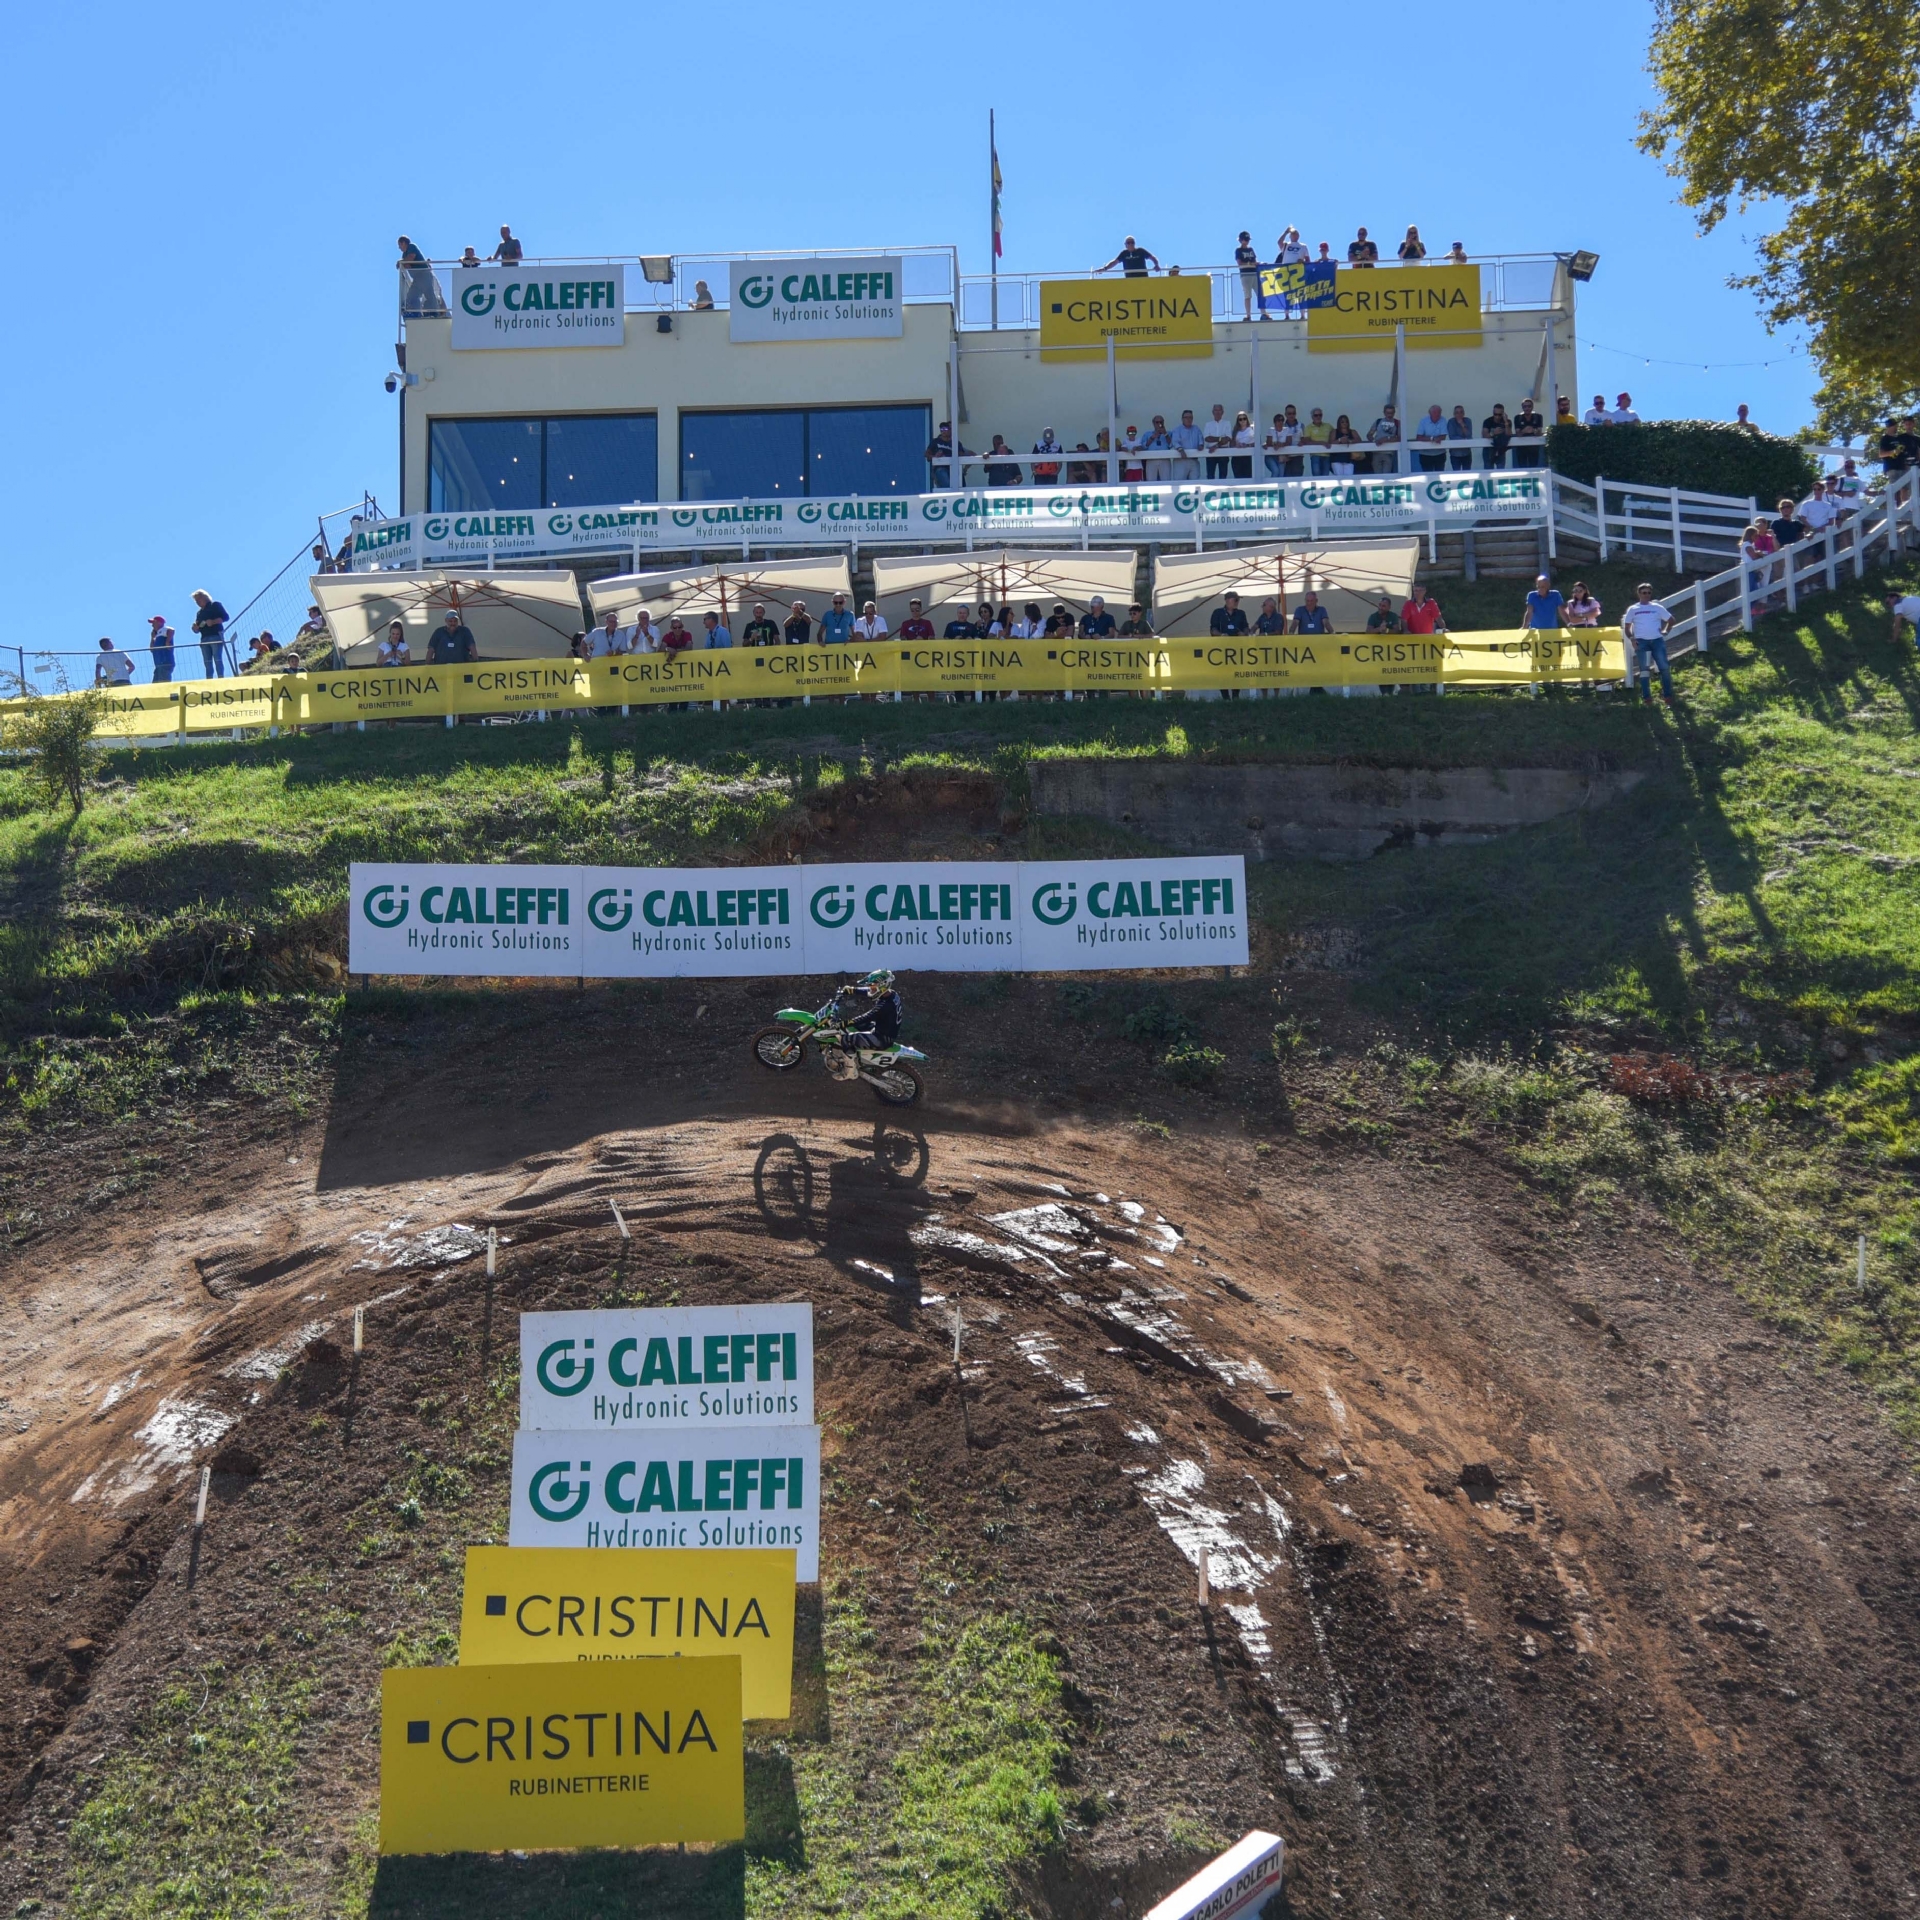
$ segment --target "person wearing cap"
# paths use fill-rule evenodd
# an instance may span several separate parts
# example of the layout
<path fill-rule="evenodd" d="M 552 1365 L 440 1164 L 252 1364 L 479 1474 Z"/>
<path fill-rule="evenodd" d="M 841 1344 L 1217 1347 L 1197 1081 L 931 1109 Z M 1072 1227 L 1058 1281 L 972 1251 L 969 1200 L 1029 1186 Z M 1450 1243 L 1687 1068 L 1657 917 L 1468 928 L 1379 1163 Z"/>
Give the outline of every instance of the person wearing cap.
<path fill-rule="evenodd" d="M 95 687 L 123 687 L 132 685 L 135 665 L 129 655 L 117 647 L 110 638 L 102 637 L 99 642 L 99 653 L 95 656 L 94 681 Z"/>
<path fill-rule="evenodd" d="M 471 629 L 467 627 L 457 610 L 450 608 L 445 615 L 442 627 L 434 633 L 429 643 L 428 662 L 440 665 L 472 663 L 477 660 L 477 643 Z"/>
<path fill-rule="evenodd" d="M 1640 417 L 1632 409 L 1630 393 L 1623 392 L 1618 395 L 1616 406 L 1607 416 L 1609 424 L 1638 424 Z"/>
<path fill-rule="evenodd" d="M 149 652 L 152 664 L 152 679 L 154 684 L 166 684 L 172 681 L 175 665 L 174 630 L 168 626 L 163 615 L 150 616 Z"/>

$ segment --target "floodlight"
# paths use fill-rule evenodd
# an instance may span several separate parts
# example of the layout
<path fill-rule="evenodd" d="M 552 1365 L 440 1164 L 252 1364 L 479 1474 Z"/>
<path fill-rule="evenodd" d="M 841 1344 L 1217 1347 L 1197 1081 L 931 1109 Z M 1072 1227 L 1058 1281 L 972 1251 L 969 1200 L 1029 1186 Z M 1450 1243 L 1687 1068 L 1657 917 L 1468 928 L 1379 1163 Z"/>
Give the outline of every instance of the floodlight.
<path fill-rule="evenodd" d="M 1573 281 L 1585 283 L 1591 280 L 1599 262 L 1599 254 L 1586 250 L 1581 250 L 1570 254 L 1567 263 L 1569 276 Z"/>
<path fill-rule="evenodd" d="M 644 278 L 647 283 L 662 284 L 671 284 L 675 278 L 673 256 L 639 256 Z"/>

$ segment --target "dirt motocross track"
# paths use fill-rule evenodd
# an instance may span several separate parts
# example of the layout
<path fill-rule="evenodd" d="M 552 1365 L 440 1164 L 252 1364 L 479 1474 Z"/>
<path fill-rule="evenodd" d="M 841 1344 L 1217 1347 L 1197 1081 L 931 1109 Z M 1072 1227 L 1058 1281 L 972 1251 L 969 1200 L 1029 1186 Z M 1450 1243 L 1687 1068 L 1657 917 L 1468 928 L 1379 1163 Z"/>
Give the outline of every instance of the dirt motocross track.
<path fill-rule="evenodd" d="M 1908 1915 L 1920 1877 L 1914 1742 L 1919 1519 L 1909 1467 L 1866 1399 L 1813 1366 L 1645 1230 L 1585 1238 L 1488 1158 L 1435 1130 L 1420 1158 L 1341 1152 L 1248 1115 L 1195 1107 L 1169 1139 L 1127 1121 L 1123 1091 L 1060 1111 L 1011 1078 L 935 1059 L 926 1107 L 901 1116 L 816 1071 L 776 1080 L 745 1057 L 771 983 L 685 984 L 650 1015 L 648 1040 L 608 1045 L 563 994 L 532 994 L 510 1023 L 446 1014 L 431 1039 L 369 1020 L 322 1128 L 209 1153 L 222 1177 L 104 1224 L 97 1216 L 10 1259 L 0 1506 L 10 1586 L 0 1744 L 17 1818 L 0 1893 L 61 1906 L 60 1822 L 75 1810 L 78 1778 L 177 1661 L 274 1613 L 264 1502 L 296 1507 L 366 1467 L 302 1438 L 358 1302 L 377 1302 L 360 1434 L 369 1449 L 451 1365 L 435 1341 L 510 1337 L 515 1308 L 589 1302 L 612 1264 L 672 1266 L 681 1299 L 808 1297 L 819 1316 L 821 1414 L 849 1494 L 827 1511 L 824 1568 L 866 1568 L 878 1597 L 909 1591 L 939 1553 L 981 1569 L 1058 1643 L 1068 1679 L 1074 1793 L 1108 1797 L 1024 1891 L 1044 1914 L 1138 1912 L 1193 1864 L 1160 1817 L 1182 1803 L 1220 1834 L 1273 1825 L 1289 1839 L 1289 1912 L 1322 1915 Z M 364 1674 L 352 1709 L 314 1731 L 312 1815 L 342 1837 L 375 1794 Z M 192 1616 L 186 1587 L 191 1472 L 226 1447 L 221 1474 Z M 475 1232 L 492 1222 L 506 1241 L 497 1293 L 482 1282 Z M 1045 1060 L 1046 1022 L 1017 1005 L 1006 1015 Z M 1204 1548 L 1215 1591 L 1203 1614 L 1194 1569 Z"/>

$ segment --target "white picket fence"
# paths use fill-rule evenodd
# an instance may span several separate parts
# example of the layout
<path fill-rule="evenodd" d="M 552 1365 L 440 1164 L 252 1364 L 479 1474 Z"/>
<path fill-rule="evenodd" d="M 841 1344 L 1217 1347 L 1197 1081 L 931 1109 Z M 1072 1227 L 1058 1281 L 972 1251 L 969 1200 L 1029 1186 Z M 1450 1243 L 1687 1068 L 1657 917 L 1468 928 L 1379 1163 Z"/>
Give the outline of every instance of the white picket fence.
<path fill-rule="evenodd" d="M 1736 553 L 1747 526 L 1761 513 L 1756 500 L 1599 478 L 1592 485 L 1555 474 L 1553 517 L 1555 534 L 1568 534 L 1594 545 L 1602 561 L 1617 555 L 1657 557 L 1677 573 L 1686 571 L 1690 563 L 1728 558 Z"/>

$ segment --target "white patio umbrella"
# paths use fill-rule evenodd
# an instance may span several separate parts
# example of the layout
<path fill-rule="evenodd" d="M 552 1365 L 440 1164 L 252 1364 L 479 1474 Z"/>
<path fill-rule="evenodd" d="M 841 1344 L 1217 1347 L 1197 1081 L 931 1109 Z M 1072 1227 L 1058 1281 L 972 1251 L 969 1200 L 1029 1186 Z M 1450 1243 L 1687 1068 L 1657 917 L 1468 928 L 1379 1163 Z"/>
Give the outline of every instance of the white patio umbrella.
<path fill-rule="evenodd" d="M 845 554 L 815 558 L 704 564 L 700 566 L 601 578 L 588 583 L 596 626 L 611 611 L 622 626 L 631 624 L 637 608 L 646 607 L 659 627 L 676 612 L 692 627 L 709 608 L 718 613 L 737 639 L 755 601 L 767 603 L 770 617 L 783 621 L 794 599 L 805 599 L 816 620 L 835 592 L 851 595 L 851 578 Z"/>
<path fill-rule="evenodd" d="M 895 631 L 905 616 L 909 598 L 919 597 L 930 619 L 934 608 L 952 603 L 1012 605 L 1017 612 L 1029 600 L 1041 603 L 1044 613 L 1061 603 L 1076 614 L 1083 613 L 1094 596 L 1102 597 L 1117 619 L 1124 619 L 1135 592 L 1137 554 L 1130 550 L 1052 552 L 999 548 L 974 552 L 874 558 L 875 600 Z"/>
<path fill-rule="evenodd" d="M 494 573 L 447 572 L 340 574 L 312 576 L 311 591 L 348 666 L 370 666 L 392 620 L 402 620 L 414 663 L 425 663 L 431 633 L 442 625 L 447 611 L 457 611 L 474 636 L 481 659 L 557 658 L 568 654 L 573 636 L 585 626 L 577 582 L 572 571 Z"/>
<path fill-rule="evenodd" d="M 1381 595 L 1390 597 L 1396 612 L 1408 597 L 1419 565 L 1422 541 L 1416 536 L 1347 543 L 1324 542 L 1314 546 L 1250 546 L 1160 557 L 1155 563 L 1153 600 L 1156 628 L 1169 636 L 1206 634 L 1210 615 L 1229 591 L 1237 592 L 1251 625 L 1265 597 L 1277 597 L 1282 613 L 1292 614 L 1306 590 L 1315 590 L 1338 632 L 1361 632 Z"/>

